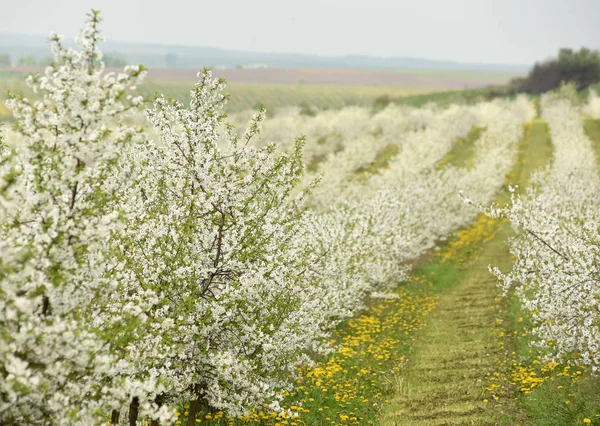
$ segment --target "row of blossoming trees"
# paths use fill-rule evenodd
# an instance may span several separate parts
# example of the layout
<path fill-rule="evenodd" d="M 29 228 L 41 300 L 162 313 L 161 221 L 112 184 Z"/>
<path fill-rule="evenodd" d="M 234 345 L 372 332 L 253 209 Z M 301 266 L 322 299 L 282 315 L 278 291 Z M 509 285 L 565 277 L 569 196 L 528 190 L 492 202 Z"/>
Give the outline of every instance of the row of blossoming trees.
<path fill-rule="evenodd" d="M 75 49 L 65 48 L 59 37 L 53 37 L 54 64 L 42 75 L 28 78 L 37 101 L 13 95 L 8 103 L 17 120 L 11 144 L 1 146 L 0 173 L 0 421 L 4 424 L 135 424 L 147 418 L 157 424 L 170 422 L 177 406 L 190 401 L 190 416 L 204 408 L 224 410 L 231 416 L 242 415 L 265 403 L 278 412 L 282 392 L 292 386 L 300 364 L 310 363 L 309 353 L 332 350 L 323 342 L 337 323 L 361 310 L 368 295 L 390 297 L 389 290 L 407 275 L 406 261 L 419 255 L 477 214 L 477 208 L 464 205 L 456 193 L 461 189 L 477 203 L 489 203 L 514 164 L 524 125 L 536 114 L 533 105 L 524 98 L 440 109 L 434 106 L 421 109 L 390 107 L 374 116 L 365 109 L 353 108 L 306 117 L 294 112 L 280 114 L 259 134 L 266 112 L 260 111 L 243 130 L 225 122 L 223 84 L 205 71 L 191 93 L 189 106 L 158 97 L 147 111 L 135 90 L 146 74 L 142 67 L 128 67 L 121 73 L 106 72 L 101 62 L 99 16 L 93 11 Z M 474 143 L 473 163 L 459 167 L 441 163 L 458 139 L 465 137 L 475 125 L 483 130 Z M 394 148 L 386 167 L 372 172 L 378 153 Z M 303 152 L 304 140 L 293 137 L 305 132 L 309 143 Z M 304 161 L 311 163 L 310 173 L 305 173 Z"/>
<path fill-rule="evenodd" d="M 546 348 L 548 357 L 556 361 L 570 362 L 588 367 L 595 372 L 600 366 L 600 181 L 597 159 L 591 141 L 585 134 L 583 119 L 572 97 L 549 92 L 541 97 L 542 117 L 548 122 L 554 149 L 554 160 L 545 173 L 539 173 L 534 180 L 535 184 L 524 198 L 514 196 L 511 204 L 504 208 L 492 207 L 490 214 L 507 217 L 520 234 L 510 241 L 510 248 L 516 260 L 511 271 L 505 274 L 494 268 L 505 291 L 514 290 L 519 297 L 524 308 L 531 314 L 536 345 Z M 592 91 L 588 103 L 581 110 L 590 115 L 598 111 L 597 96 Z"/>

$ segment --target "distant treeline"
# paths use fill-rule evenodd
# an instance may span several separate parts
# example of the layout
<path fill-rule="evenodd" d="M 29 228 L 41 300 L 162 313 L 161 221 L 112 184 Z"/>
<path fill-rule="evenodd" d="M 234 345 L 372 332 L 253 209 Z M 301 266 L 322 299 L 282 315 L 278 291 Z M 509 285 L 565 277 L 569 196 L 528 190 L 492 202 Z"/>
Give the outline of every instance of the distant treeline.
<path fill-rule="evenodd" d="M 376 98 L 372 104 L 373 112 L 377 112 L 384 108 L 390 103 L 420 107 L 430 102 L 434 102 L 440 105 L 461 104 L 465 103 L 470 104 L 479 102 L 483 99 L 489 99 L 511 97 L 521 93 L 536 95 L 557 89 L 564 83 L 571 83 L 579 91 L 599 84 L 600 80 L 600 51 L 583 48 L 577 51 L 572 49 L 564 48 L 559 51 L 558 57 L 536 63 L 526 76 L 512 79 L 509 84 L 501 86 L 490 86 L 483 88 L 437 92 L 398 97 L 391 97 L 387 95 L 382 95 Z M 599 87 L 594 87 L 596 91 L 600 92 Z"/>
<path fill-rule="evenodd" d="M 564 48 L 559 51 L 558 57 L 541 62 L 536 63 L 526 77 L 518 78 L 513 79 L 509 85 L 509 91 L 513 93 L 521 93 L 538 94 L 558 88 L 562 82 L 575 84 L 578 90 L 584 89 L 600 81 L 600 52 L 596 50 L 592 50 L 585 48 L 575 51 L 571 49 Z"/>

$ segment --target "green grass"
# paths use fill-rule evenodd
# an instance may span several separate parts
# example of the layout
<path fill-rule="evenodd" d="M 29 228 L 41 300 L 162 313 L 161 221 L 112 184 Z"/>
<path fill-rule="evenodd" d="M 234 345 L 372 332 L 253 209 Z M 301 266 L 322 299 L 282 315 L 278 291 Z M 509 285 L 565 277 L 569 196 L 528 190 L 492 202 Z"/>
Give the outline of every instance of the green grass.
<path fill-rule="evenodd" d="M 584 129 L 586 134 L 591 141 L 596 155 L 596 159 L 599 169 L 600 167 L 600 119 L 586 119 L 584 123 Z"/>
<path fill-rule="evenodd" d="M 536 118 L 525 127 L 525 137 L 522 143 L 519 161 L 520 166 L 515 169 L 507 178 L 507 183 L 512 185 L 530 181 L 532 173 L 545 169 L 552 160 L 553 149 L 550 136 L 548 124 L 543 120 Z M 507 187 L 505 187 L 499 198 L 499 202 L 504 204 L 510 201 L 510 194 Z"/>
<path fill-rule="evenodd" d="M 379 173 L 380 171 L 389 167 L 389 163 L 398 153 L 400 149 L 398 145 L 394 144 L 389 144 L 384 147 L 377 152 L 375 159 L 371 163 L 356 170 L 356 174 L 362 179 L 366 179 L 370 176 L 374 174 Z"/>
<path fill-rule="evenodd" d="M 405 69 L 401 70 L 390 70 L 390 72 L 394 72 L 408 74 L 416 74 L 437 77 L 459 78 L 471 80 L 495 81 L 499 84 L 504 84 L 509 82 L 513 77 L 518 76 L 525 75 L 525 73 L 513 73 L 489 71 L 465 70 L 445 70 L 423 69 Z"/>
<path fill-rule="evenodd" d="M 456 167 L 461 167 L 470 168 L 474 167 L 475 151 L 475 142 L 480 138 L 481 134 L 484 129 L 474 126 L 467 136 L 458 140 L 453 147 L 440 161 L 437 166 L 439 169 L 449 165 Z"/>
<path fill-rule="evenodd" d="M 393 425 L 474 424 L 492 423 L 498 421 L 495 409 L 484 400 L 485 375 L 494 370 L 494 352 L 490 347 L 494 337 L 489 333 L 493 326 L 493 311 L 490 307 L 496 295 L 493 279 L 487 270 L 487 264 L 491 261 L 496 262 L 507 257 L 501 255 L 505 235 L 498 233 L 489 243 L 473 238 L 464 248 L 471 244 L 484 248 L 477 255 L 469 254 L 465 264 L 449 262 L 443 271 L 439 269 L 435 279 L 453 285 L 439 295 L 437 308 L 429 317 L 427 326 L 420 335 L 403 376 L 398 382 L 395 397 L 385 408 L 382 425 Z"/>
<path fill-rule="evenodd" d="M 0 82 L 11 81 L 17 81 L 22 80 L 26 77 L 26 73 L 20 71 L 8 69 L 0 69 Z"/>
<path fill-rule="evenodd" d="M 486 88 L 444 91 L 433 92 L 395 98 L 393 102 L 400 105 L 405 105 L 415 107 L 419 107 L 433 102 L 443 106 L 454 104 L 472 104 L 497 97 L 506 97 L 505 88 L 499 87 L 497 88 Z"/>
<path fill-rule="evenodd" d="M 591 425 L 600 425 L 600 381 L 588 373 L 578 378 L 559 376 L 561 370 L 553 374 L 541 385 L 526 397 L 521 397 L 520 402 L 528 413 L 532 425 L 583 425 L 586 418 L 591 420 Z"/>

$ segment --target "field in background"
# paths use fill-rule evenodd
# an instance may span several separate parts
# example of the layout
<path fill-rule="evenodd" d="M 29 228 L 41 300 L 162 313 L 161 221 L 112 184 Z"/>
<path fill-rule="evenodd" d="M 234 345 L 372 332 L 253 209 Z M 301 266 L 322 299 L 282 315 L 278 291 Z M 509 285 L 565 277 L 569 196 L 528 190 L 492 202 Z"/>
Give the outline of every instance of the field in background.
<path fill-rule="evenodd" d="M 351 105 L 383 107 L 389 102 L 417 107 L 433 102 L 443 105 L 455 103 L 471 103 L 498 96 L 506 96 L 503 86 L 513 74 L 501 72 L 438 70 L 401 70 L 397 71 L 375 70 L 350 70 L 282 69 L 277 82 L 260 82 L 267 75 L 264 69 L 229 69 L 215 71 L 216 75 L 226 78 L 228 85 L 227 91 L 231 96 L 227 109 L 231 112 L 254 109 L 259 105 L 265 105 L 272 117 L 280 107 L 299 106 L 306 108 L 308 112 L 326 109 L 336 109 Z M 189 92 L 195 81 L 195 71 L 187 69 L 157 69 L 152 71 L 148 79 L 140 88 L 140 92 L 151 97 L 157 92 L 186 103 L 189 99 Z M 8 121 L 12 118 L 5 105 L 7 90 L 23 93 L 27 96 L 35 96 L 28 89 L 24 81 L 27 74 L 41 68 L 20 68 L 16 69 L 0 69 L 0 121 Z M 403 75 L 405 84 L 391 84 L 384 77 L 392 75 L 392 81 L 402 81 Z M 332 84 L 331 75 L 346 75 Z M 293 81 L 292 77 L 304 75 L 304 80 Z M 586 98 L 588 90 L 579 92 L 581 98 Z M 600 83 L 591 87 L 600 93 Z M 470 88 L 457 87 L 467 81 Z M 377 84 L 374 76 L 382 77 Z M 312 71 L 303 74 L 299 71 Z M 423 79 L 416 79 L 420 75 Z"/>
<path fill-rule="evenodd" d="M 503 72 L 448 70 L 387 70 L 365 69 L 330 69 L 308 68 L 257 68 L 253 69 L 241 68 L 232 68 L 228 69 L 215 69 L 214 74 L 231 82 L 282 84 L 385 86 L 411 88 L 462 89 L 506 84 L 512 78 L 522 74 Z M 193 69 L 162 69 L 158 68 L 149 70 L 149 79 L 159 81 L 182 81 L 187 82 L 194 81 L 197 71 Z"/>
<path fill-rule="evenodd" d="M 434 92 L 435 89 L 425 88 L 342 85 L 313 85 L 228 82 L 227 91 L 231 97 L 228 108 L 231 112 L 256 108 L 260 104 L 264 105 L 270 113 L 276 113 L 277 109 L 292 106 L 302 106 L 317 110 L 322 109 L 335 109 L 350 105 L 371 106 L 380 96 L 387 96 L 391 98 L 397 98 Z M 184 102 L 189 100 L 189 91 L 193 84 L 192 82 L 165 82 L 149 81 L 140 87 L 140 92 L 149 95 L 156 93 L 161 93 L 168 97 L 177 99 Z"/>
<path fill-rule="evenodd" d="M 454 100 L 473 91 L 475 96 L 480 96 L 479 89 L 491 85 L 502 85 L 517 74 L 501 72 L 437 70 L 400 70 L 304 69 L 263 68 L 259 69 L 234 69 L 214 70 L 215 75 L 225 78 L 228 82 L 228 92 L 232 96 L 227 110 L 236 111 L 255 108 L 259 104 L 265 105 L 272 115 L 277 109 L 290 106 L 302 106 L 314 109 L 334 109 L 352 105 L 369 106 L 382 97 L 409 104 L 421 104 L 429 101 L 430 94 L 440 94 L 433 99 Z M 152 69 L 149 74 L 149 78 L 140 88 L 141 92 L 149 96 L 157 93 L 186 102 L 189 98 L 189 91 L 195 81 L 197 71 L 189 69 Z M 28 96 L 32 96 L 23 81 L 28 72 L 42 71 L 42 68 L 21 68 L 0 70 L 0 120 L 10 120 L 10 115 L 4 104 L 7 90 L 24 92 Z"/>

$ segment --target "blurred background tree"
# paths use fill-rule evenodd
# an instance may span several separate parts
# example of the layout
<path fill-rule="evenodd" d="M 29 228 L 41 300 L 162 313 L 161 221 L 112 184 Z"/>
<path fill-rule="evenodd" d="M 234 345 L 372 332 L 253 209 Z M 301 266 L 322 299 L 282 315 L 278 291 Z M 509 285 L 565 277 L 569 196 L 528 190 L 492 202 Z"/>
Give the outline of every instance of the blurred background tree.
<path fill-rule="evenodd" d="M 562 48 L 559 52 L 558 57 L 542 62 L 536 63 L 532 69 L 526 77 L 522 78 L 512 79 L 511 86 L 513 91 L 537 94 L 556 89 L 562 82 L 575 84 L 576 88 L 580 90 L 600 81 L 600 52 L 586 48 L 582 48 L 576 52 L 572 49 Z"/>

